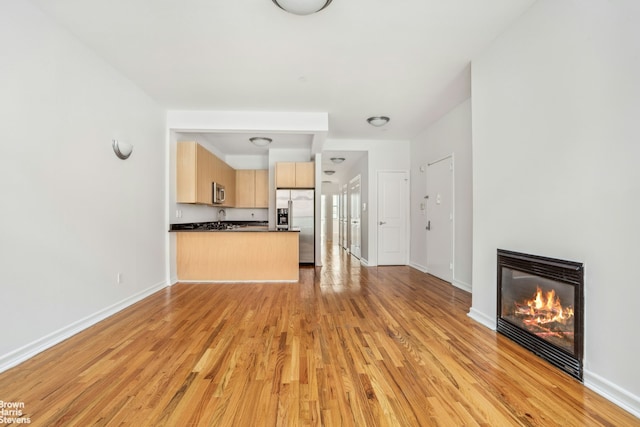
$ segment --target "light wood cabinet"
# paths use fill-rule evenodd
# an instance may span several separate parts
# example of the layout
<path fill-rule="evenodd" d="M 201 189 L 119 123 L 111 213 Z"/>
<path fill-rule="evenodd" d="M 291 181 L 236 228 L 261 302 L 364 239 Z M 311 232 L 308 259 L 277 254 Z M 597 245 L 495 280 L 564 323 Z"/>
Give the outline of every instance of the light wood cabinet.
<path fill-rule="evenodd" d="M 236 170 L 230 166 L 223 162 L 221 166 L 222 172 L 221 183 L 225 185 L 226 195 L 226 201 L 220 206 L 229 207 L 235 207 L 236 203 L 236 184 Z"/>
<path fill-rule="evenodd" d="M 260 208 L 269 208 L 269 170 L 255 170 L 255 207 Z"/>
<path fill-rule="evenodd" d="M 178 280 L 210 282 L 270 282 L 279 281 L 296 282 L 299 278 L 299 232 L 238 231 L 222 232 L 178 232 L 176 237 L 177 265 Z"/>
<path fill-rule="evenodd" d="M 314 162 L 278 162 L 276 165 L 276 170 L 275 174 L 276 180 L 276 188 L 315 188 L 315 166 Z"/>
<path fill-rule="evenodd" d="M 201 146 L 194 142 L 182 142 L 177 144 L 177 188 L 176 201 L 179 203 L 189 203 L 212 204 L 211 183 L 212 181 L 210 176 L 213 168 L 213 160 L 210 156 L 211 154 Z"/>
<path fill-rule="evenodd" d="M 268 207 L 268 170 L 236 170 L 236 194 L 235 207 L 242 208 L 264 208 Z"/>
<path fill-rule="evenodd" d="M 236 170 L 236 207 L 240 208 L 255 207 L 255 170 Z"/>
<path fill-rule="evenodd" d="M 291 162 L 277 162 L 275 168 L 275 178 L 276 188 L 295 188 L 295 163 Z"/>
<path fill-rule="evenodd" d="M 219 206 L 233 206 L 235 202 L 235 170 L 201 145 L 192 141 L 186 141 L 177 143 L 176 203 L 212 204 L 212 183 L 217 182 L 225 186 L 227 196 L 225 203 Z"/>
<path fill-rule="evenodd" d="M 314 162 L 295 162 L 296 171 L 295 178 L 296 188 L 315 188 L 315 166 Z"/>

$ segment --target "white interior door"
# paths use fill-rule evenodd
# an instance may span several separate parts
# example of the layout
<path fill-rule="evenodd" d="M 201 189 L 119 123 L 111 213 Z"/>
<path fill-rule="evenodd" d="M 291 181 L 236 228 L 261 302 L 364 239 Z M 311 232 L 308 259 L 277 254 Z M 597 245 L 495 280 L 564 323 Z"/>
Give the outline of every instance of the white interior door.
<path fill-rule="evenodd" d="M 454 219 L 453 190 L 453 158 L 450 156 L 427 165 L 427 203 L 426 207 L 427 217 L 427 264 L 427 272 L 448 282 L 453 282 L 453 241 Z"/>
<path fill-rule="evenodd" d="M 361 191 L 361 179 L 359 174 L 349 182 L 349 225 L 350 231 L 349 235 L 350 253 L 359 258 L 361 257 L 361 216 L 360 212 Z"/>
<path fill-rule="evenodd" d="M 378 176 L 378 265 L 406 265 L 408 251 L 407 244 L 408 240 L 407 236 L 408 216 L 408 187 L 409 181 L 407 172 L 380 172 Z"/>

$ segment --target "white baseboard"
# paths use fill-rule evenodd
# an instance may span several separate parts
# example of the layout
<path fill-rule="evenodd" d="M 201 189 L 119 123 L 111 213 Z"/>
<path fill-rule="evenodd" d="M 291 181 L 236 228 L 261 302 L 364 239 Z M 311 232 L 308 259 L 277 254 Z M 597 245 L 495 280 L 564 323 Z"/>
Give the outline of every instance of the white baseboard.
<path fill-rule="evenodd" d="M 452 285 L 458 288 L 468 292 L 471 293 L 472 291 L 472 286 L 469 284 L 468 284 L 465 282 L 453 279 Z"/>
<path fill-rule="evenodd" d="M 458 280 L 455 279 L 450 283 L 454 286 L 467 292 L 471 293 L 472 291 L 472 286 L 469 284 L 465 282 Z M 410 262 L 409 266 L 418 270 L 422 272 L 423 273 L 428 274 L 428 270 L 427 267 L 417 263 L 411 262 Z"/>
<path fill-rule="evenodd" d="M 5 371 L 25 361 L 39 353 L 50 348 L 105 319 L 139 301 L 168 286 L 166 282 L 163 281 L 108 307 L 97 312 L 30 343 L 7 354 L 0 356 L 0 373 Z"/>
<path fill-rule="evenodd" d="M 258 283 L 265 284 L 294 283 L 298 283 L 301 281 L 299 279 L 293 280 L 262 280 L 255 279 L 251 280 L 181 280 L 180 283 L 189 284 L 201 284 L 205 285 L 210 284 L 237 284 Z"/>
<path fill-rule="evenodd" d="M 472 307 L 468 314 L 469 317 L 487 327 L 492 330 L 496 330 L 496 318 L 487 316 L 485 314 L 480 312 Z"/>
<path fill-rule="evenodd" d="M 427 267 L 420 264 L 410 262 L 409 265 L 409 266 L 418 270 L 424 273 L 427 273 Z"/>
<path fill-rule="evenodd" d="M 366 267 L 370 267 L 369 263 L 367 262 L 369 261 L 363 258 L 360 258 L 360 261 L 362 265 Z"/>
<path fill-rule="evenodd" d="M 636 396 L 624 389 L 596 374 L 585 369 L 583 372 L 584 385 L 595 392 L 637 417 L 640 418 L 640 397 Z"/>

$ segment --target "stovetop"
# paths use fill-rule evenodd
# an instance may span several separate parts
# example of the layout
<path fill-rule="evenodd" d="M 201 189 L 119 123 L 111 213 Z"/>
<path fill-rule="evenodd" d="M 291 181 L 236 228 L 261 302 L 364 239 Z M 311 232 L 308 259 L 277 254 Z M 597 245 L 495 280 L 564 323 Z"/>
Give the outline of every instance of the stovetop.
<path fill-rule="evenodd" d="M 251 224 L 244 222 L 235 223 L 235 222 L 219 222 L 201 222 L 193 223 L 175 224 L 171 224 L 171 230 L 174 231 L 202 230 L 230 230 L 249 226 L 250 225 L 267 225 L 260 222 L 251 222 Z"/>

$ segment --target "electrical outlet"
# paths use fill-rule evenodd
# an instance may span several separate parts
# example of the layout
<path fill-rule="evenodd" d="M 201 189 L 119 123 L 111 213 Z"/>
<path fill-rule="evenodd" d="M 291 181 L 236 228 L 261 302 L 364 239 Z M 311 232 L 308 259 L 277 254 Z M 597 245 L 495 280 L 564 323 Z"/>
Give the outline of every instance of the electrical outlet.
<path fill-rule="evenodd" d="M 176 218 L 182 218 L 182 211 L 178 209 L 175 214 L 176 216 Z"/>

